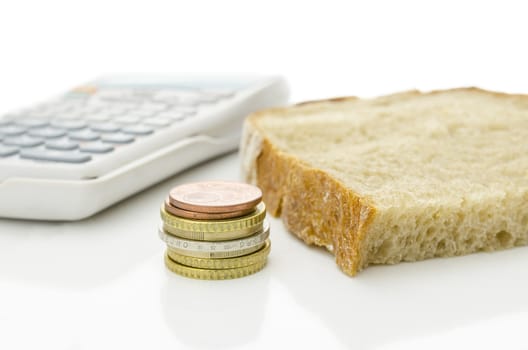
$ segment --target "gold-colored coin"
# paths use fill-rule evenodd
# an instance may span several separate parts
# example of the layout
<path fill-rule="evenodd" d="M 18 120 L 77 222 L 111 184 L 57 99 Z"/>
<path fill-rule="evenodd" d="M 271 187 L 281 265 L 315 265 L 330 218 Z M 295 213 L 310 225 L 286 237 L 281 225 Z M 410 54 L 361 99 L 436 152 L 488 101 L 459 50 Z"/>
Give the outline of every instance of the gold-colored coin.
<path fill-rule="evenodd" d="M 214 233 L 235 232 L 243 230 L 249 230 L 262 223 L 266 215 L 266 209 L 264 204 L 262 201 L 252 213 L 246 215 L 241 217 L 223 220 L 192 220 L 179 217 L 169 214 L 165 209 L 163 203 L 161 207 L 160 213 L 163 223 L 173 229 L 190 232 L 209 233 Z"/>
<path fill-rule="evenodd" d="M 180 237 L 193 240 L 208 241 L 221 241 L 232 240 L 246 237 L 254 234 L 262 230 L 264 221 L 254 226 L 236 231 L 216 232 L 200 232 L 186 231 L 174 228 L 164 223 L 162 226 L 165 231 L 170 234 Z"/>
<path fill-rule="evenodd" d="M 180 264 L 192 267 L 206 269 L 222 269 L 239 268 L 260 263 L 264 260 L 266 260 L 271 248 L 271 243 L 269 239 L 266 239 L 264 247 L 254 253 L 238 257 L 219 259 L 218 258 L 214 259 L 200 258 L 192 257 L 180 254 L 169 247 L 167 249 L 167 254 L 170 258 L 172 260 Z"/>
<path fill-rule="evenodd" d="M 167 253 L 164 258 L 166 267 L 171 271 L 177 274 L 187 277 L 205 280 L 221 280 L 239 278 L 255 273 L 263 269 L 266 264 L 267 259 L 255 264 L 238 268 L 222 269 L 204 269 L 186 266 L 173 261 Z"/>

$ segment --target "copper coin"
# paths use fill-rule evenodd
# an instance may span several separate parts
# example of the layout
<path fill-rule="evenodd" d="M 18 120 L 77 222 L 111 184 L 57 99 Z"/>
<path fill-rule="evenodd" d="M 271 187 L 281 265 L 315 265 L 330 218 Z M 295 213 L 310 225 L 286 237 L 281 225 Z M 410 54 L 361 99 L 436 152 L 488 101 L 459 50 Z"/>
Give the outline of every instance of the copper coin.
<path fill-rule="evenodd" d="M 238 217 L 243 216 L 250 213 L 255 210 L 255 206 L 249 209 L 230 212 L 220 213 L 206 213 L 190 211 L 179 208 L 171 205 L 169 198 L 167 196 L 164 207 L 167 212 L 173 215 L 185 218 L 199 220 L 209 220 L 226 219 Z"/>
<path fill-rule="evenodd" d="M 257 187 L 243 183 L 219 181 L 202 182 L 187 184 L 178 186 L 172 189 L 169 194 L 170 204 L 178 208 L 194 212 L 209 213 L 222 213 L 248 210 L 255 207 L 262 200 L 262 191 Z"/>

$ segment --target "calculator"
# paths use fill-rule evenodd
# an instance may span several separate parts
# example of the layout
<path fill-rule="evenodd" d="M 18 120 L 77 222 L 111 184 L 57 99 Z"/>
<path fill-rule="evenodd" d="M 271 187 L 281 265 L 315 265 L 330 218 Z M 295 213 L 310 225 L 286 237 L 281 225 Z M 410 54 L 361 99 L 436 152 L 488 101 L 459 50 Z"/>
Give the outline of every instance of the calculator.
<path fill-rule="evenodd" d="M 88 217 L 117 202 L 166 178 L 205 160 L 236 150 L 239 143 L 243 121 L 249 113 L 265 108 L 285 105 L 288 100 L 288 85 L 280 76 L 212 76 L 191 75 L 186 76 L 109 76 L 85 83 L 59 96 L 11 113 L 0 116 L 0 217 L 43 220 L 78 220 Z"/>

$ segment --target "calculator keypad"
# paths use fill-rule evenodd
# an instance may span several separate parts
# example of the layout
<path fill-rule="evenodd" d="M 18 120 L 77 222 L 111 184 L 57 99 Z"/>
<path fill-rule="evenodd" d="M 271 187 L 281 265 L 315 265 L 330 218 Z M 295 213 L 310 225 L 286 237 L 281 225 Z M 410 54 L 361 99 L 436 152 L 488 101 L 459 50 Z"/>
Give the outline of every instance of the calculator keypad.
<path fill-rule="evenodd" d="M 189 88 L 125 88 L 84 86 L 70 92 L 58 100 L 33 107 L 17 113 L 0 117 L 0 160 L 8 157 L 66 163 L 85 163 L 99 156 L 110 153 L 116 149 L 150 136 L 162 129 L 181 122 L 196 115 L 199 109 L 232 97 L 235 93 L 231 91 L 218 91 L 212 92 Z"/>

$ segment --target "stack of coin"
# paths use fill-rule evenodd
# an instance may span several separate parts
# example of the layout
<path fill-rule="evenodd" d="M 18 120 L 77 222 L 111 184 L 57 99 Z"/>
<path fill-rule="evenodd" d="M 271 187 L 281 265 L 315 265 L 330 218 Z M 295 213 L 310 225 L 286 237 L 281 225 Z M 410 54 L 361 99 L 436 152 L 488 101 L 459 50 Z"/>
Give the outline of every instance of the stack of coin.
<path fill-rule="evenodd" d="M 266 210 L 260 189 L 254 186 L 242 183 L 218 181 L 211 181 L 181 185 L 172 189 L 161 207 L 162 224 L 159 230 L 159 236 L 167 245 L 165 264 L 169 270 L 184 276 L 200 279 L 228 279 L 242 277 L 257 272 L 265 266 L 271 246 L 269 238 L 269 225 L 265 218 Z"/>

